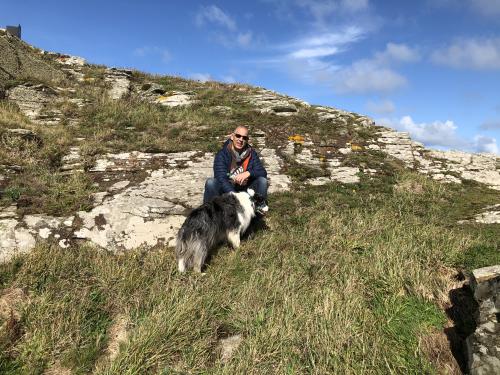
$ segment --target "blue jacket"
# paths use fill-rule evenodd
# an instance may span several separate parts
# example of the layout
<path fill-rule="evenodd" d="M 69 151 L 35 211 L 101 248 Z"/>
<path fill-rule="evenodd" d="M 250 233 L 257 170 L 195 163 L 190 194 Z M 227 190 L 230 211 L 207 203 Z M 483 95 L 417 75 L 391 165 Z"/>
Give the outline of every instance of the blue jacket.
<path fill-rule="evenodd" d="M 221 185 L 224 193 L 236 191 L 234 186 L 228 176 L 231 166 L 232 157 L 230 152 L 227 147 L 231 140 L 227 140 L 220 151 L 215 155 L 213 170 L 214 168 L 214 177 Z M 258 177 L 263 177 L 267 178 L 267 173 L 261 162 L 259 157 L 255 150 L 252 147 L 251 157 L 247 169 L 250 174 L 249 180 L 251 181 Z"/>

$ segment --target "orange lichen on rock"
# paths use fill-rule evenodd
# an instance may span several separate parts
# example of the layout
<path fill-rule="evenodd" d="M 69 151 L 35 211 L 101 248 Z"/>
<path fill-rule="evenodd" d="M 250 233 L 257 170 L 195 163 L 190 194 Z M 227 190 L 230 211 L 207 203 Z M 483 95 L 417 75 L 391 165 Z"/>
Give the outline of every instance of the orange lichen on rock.
<path fill-rule="evenodd" d="M 293 141 L 295 143 L 303 144 L 304 142 L 304 137 L 300 135 L 296 134 L 292 136 L 289 136 L 288 139 L 289 141 Z"/>

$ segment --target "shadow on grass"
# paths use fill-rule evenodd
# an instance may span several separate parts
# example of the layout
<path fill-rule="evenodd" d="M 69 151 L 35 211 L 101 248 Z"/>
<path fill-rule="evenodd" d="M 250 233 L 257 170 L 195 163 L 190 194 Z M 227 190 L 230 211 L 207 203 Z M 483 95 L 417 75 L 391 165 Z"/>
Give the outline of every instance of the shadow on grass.
<path fill-rule="evenodd" d="M 471 290 L 467 284 L 460 288 L 454 289 L 449 292 L 451 306 L 446 311 L 447 316 L 453 321 L 454 325 L 444 330 L 449 342 L 452 353 L 463 373 L 467 373 L 467 367 L 466 338 L 476 330 L 476 316 L 478 313 L 478 305 L 474 298 Z"/>
<path fill-rule="evenodd" d="M 270 228 L 266 225 L 265 217 L 258 214 L 257 215 L 251 222 L 249 227 L 246 232 L 242 235 L 241 239 L 245 241 L 250 240 L 252 239 L 255 234 L 263 230 L 266 230 Z"/>
<path fill-rule="evenodd" d="M 253 219 L 250 224 L 247 230 L 241 237 L 241 241 L 248 241 L 252 239 L 255 235 L 257 233 L 263 230 L 270 229 L 267 225 L 263 216 L 259 215 Z M 218 245 L 213 249 L 209 252 L 202 271 L 205 271 L 207 266 L 211 263 L 212 259 L 214 259 L 218 254 L 220 250 L 224 248 L 225 243 L 223 243 Z"/>

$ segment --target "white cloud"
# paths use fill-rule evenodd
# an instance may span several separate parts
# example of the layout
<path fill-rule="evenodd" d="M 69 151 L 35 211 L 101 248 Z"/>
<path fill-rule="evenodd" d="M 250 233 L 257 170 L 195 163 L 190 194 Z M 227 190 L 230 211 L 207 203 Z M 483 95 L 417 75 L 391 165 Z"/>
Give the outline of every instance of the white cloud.
<path fill-rule="evenodd" d="M 202 6 L 199 10 L 196 16 L 196 25 L 201 26 L 208 22 L 208 23 L 212 23 L 217 24 L 226 28 L 232 31 L 236 30 L 236 23 L 232 17 L 227 14 L 221 9 L 215 5 L 211 5 L 207 6 Z"/>
<path fill-rule="evenodd" d="M 474 138 L 474 148 L 476 152 L 483 152 L 488 153 L 499 154 L 499 151 L 496 139 L 491 137 L 480 135 L 476 135 Z"/>
<path fill-rule="evenodd" d="M 189 78 L 202 82 L 205 82 L 213 80 L 212 76 L 208 73 L 193 73 L 189 75 Z"/>
<path fill-rule="evenodd" d="M 338 2 L 333 0 L 323 0 L 325 1 L 317 0 L 297 0 L 296 2 L 298 6 L 305 8 L 317 21 L 322 21 L 325 17 L 329 17 L 332 13 L 338 10 L 339 6 Z"/>
<path fill-rule="evenodd" d="M 366 60 L 361 60 L 351 65 L 350 67 L 342 69 L 335 78 L 334 87 L 339 93 L 349 93 L 388 92 L 393 91 L 406 85 L 407 81 L 405 77 L 389 68 L 380 66 L 372 61 Z"/>
<path fill-rule="evenodd" d="M 391 119 L 385 118 L 377 119 L 376 123 L 396 129 L 396 130 L 409 132 L 412 139 L 421 142 L 429 147 L 452 149 L 457 149 L 475 152 L 490 152 L 498 154 L 498 146 L 495 138 L 484 136 L 479 134 L 474 136 L 472 140 L 466 139 L 460 136 L 457 132 L 458 128 L 453 121 L 449 120 L 444 121 L 434 121 L 430 123 L 417 123 L 409 116 L 404 116 L 399 119 Z"/>
<path fill-rule="evenodd" d="M 309 83 L 318 83 L 330 85 L 339 93 L 366 93 L 370 92 L 385 93 L 401 88 L 407 84 L 407 79 L 391 67 L 400 63 L 408 63 L 416 61 L 420 58 L 418 51 L 404 44 L 388 43 L 383 51 L 374 54 L 372 58 L 358 60 L 347 66 L 342 66 L 335 62 L 331 57 L 344 52 L 349 46 L 365 37 L 365 33 L 360 27 L 352 26 L 345 28 L 341 33 L 323 33 L 303 38 L 281 46 L 278 48 L 288 51 L 285 55 L 253 62 L 276 66 L 281 68 L 285 63 L 289 69 L 289 73 L 294 77 Z"/>
<path fill-rule="evenodd" d="M 417 50 L 409 47 L 403 44 L 388 43 L 384 51 L 376 53 L 373 58 L 359 60 L 347 67 L 341 69 L 338 73 L 334 81 L 334 88 L 340 93 L 347 93 L 390 92 L 405 86 L 408 80 L 390 66 L 399 63 L 405 62 L 405 63 L 417 61 L 419 57 Z"/>
<path fill-rule="evenodd" d="M 386 50 L 382 52 L 375 55 L 376 61 L 377 59 L 380 63 L 395 62 L 417 62 L 420 58 L 419 54 L 416 48 L 411 48 L 404 44 L 387 43 Z"/>
<path fill-rule="evenodd" d="M 291 43 L 282 46 L 282 48 L 290 50 L 288 57 L 295 59 L 324 57 L 333 55 L 345 50 L 347 46 L 356 42 L 365 37 L 364 31 L 360 27 L 354 26 L 350 26 L 343 29 L 342 31 L 334 33 L 330 32 L 325 32 L 299 39 Z"/>
<path fill-rule="evenodd" d="M 500 120 L 490 120 L 492 121 L 487 121 L 480 125 L 480 129 L 485 130 L 500 130 Z"/>
<path fill-rule="evenodd" d="M 300 79 L 310 84 L 312 82 L 329 83 L 333 81 L 336 73 L 340 68 L 340 67 L 328 62 L 324 62 L 319 59 L 291 59 L 286 62 L 289 72 L 292 76 Z M 282 66 L 284 62 L 280 62 L 279 65 Z"/>
<path fill-rule="evenodd" d="M 499 16 L 500 14 L 500 0 L 469 0 L 469 2 L 472 8 L 481 14 L 487 16 Z"/>
<path fill-rule="evenodd" d="M 172 57 L 169 51 L 165 50 L 164 49 L 161 53 L 161 59 L 163 63 L 169 62 L 172 58 Z"/>
<path fill-rule="evenodd" d="M 211 31 L 210 38 L 214 41 L 228 48 L 236 46 L 243 47 L 250 47 L 255 41 L 255 39 L 252 31 L 241 32 L 234 18 L 215 5 L 201 6 L 195 18 L 195 23 L 200 27 L 210 24 L 219 26 L 219 29 Z"/>
<path fill-rule="evenodd" d="M 384 114 L 389 114 L 394 112 L 396 108 L 394 104 L 391 100 L 386 99 L 379 102 L 368 101 L 367 105 L 367 109 L 372 112 L 383 115 Z"/>
<path fill-rule="evenodd" d="M 417 141 L 421 142 L 430 147 L 445 147 L 462 149 L 467 147 L 467 143 L 456 134 L 457 127 L 452 120 L 443 121 L 436 121 L 429 123 L 415 123 L 410 116 L 403 116 L 400 120 L 388 119 L 380 119 L 376 121 L 382 125 L 391 127 L 401 131 L 409 132 L 412 138 Z"/>
<path fill-rule="evenodd" d="M 339 48 L 335 47 L 317 47 L 315 48 L 308 48 L 302 49 L 292 52 L 289 56 L 296 59 L 309 58 L 313 58 L 329 56 L 333 55 L 339 52 Z"/>
<path fill-rule="evenodd" d="M 171 53 L 165 48 L 163 48 L 156 46 L 142 46 L 144 47 L 139 47 L 135 49 L 134 48 L 133 54 L 138 57 L 155 56 L 159 57 L 159 58 L 162 62 L 167 63 L 171 61 L 172 57 Z"/>
<path fill-rule="evenodd" d="M 340 3 L 342 9 L 343 9 L 350 12 L 355 12 L 364 11 L 368 9 L 369 8 L 369 4 L 368 0 L 342 0 Z"/>
<path fill-rule="evenodd" d="M 337 15 L 353 14 L 367 11 L 369 8 L 369 4 L 368 0 L 297 0 L 295 2 L 298 6 L 303 8 L 312 15 L 317 24 L 324 24 L 331 20 L 332 16 Z"/>
<path fill-rule="evenodd" d="M 349 26 L 345 28 L 340 32 L 332 33 L 334 32 L 327 32 L 312 36 L 300 39 L 294 45 L 320 46 L 329 45 L 344 45 L 353 43 L 364 37 L 364 32 L 362 28 L 357 26 Z"/>
<path fill-rule="evenodd" d="M 277 46 L 276 48 L 280 53 L 279 55 L 262 59 L 247 61 L 248 63 L 265 65 L 280 69 L 287 68 L 290 75 L 294 77 L 310 84 L 319 82 L 329 84 L 334 80 L 334 74 L 341 68 L 336 63 L 328 60 L 327 58 L 346 50 L 352 44 L 363 38 L 366 34 L 360 27 L 354 26 L 350 26 L 336 32 L 321 32 L 291 41 L 291 42 Z"/>
<path fill-rule="evenodd" d="M 239 33 L 237 37 L 237 41 L 238 45 L 245 47 L 249 46 L 252 42 L 253 38 L 253 33 L 250 31 L 248 31 L 244 33 Z"/>
<path fill-rule="evenodd" d="M 435 63 L 458 68 L 467 68 L 481 70 L 500 69 L 500 38 L 495 38 L 491 39 L 463 39 L 455 41 L 451 46 L 434 52 L 431 57 Z"/>
<path fill-rule="evenodd" d="M 222 81 L 226 83 L 235 83 L 238 81 L 231 75 L 226 75 L 221 77 Z"/>

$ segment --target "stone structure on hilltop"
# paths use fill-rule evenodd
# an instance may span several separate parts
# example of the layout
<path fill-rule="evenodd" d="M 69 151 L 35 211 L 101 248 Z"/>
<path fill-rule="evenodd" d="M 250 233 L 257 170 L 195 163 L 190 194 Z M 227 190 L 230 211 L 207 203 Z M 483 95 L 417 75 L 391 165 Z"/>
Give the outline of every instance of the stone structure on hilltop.
<path fill-rule="evenodd" d="M 21 39 L 21 26 L 19 23 L 18 26 L 6 26 L 5 30 L 8 35 L 14 36 L 20 39 Z"/>

